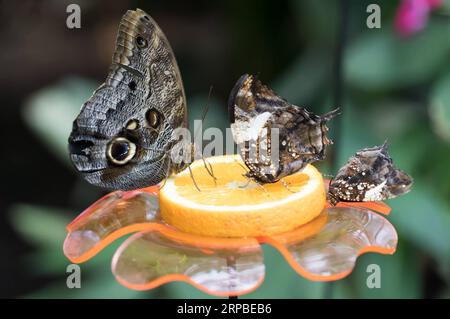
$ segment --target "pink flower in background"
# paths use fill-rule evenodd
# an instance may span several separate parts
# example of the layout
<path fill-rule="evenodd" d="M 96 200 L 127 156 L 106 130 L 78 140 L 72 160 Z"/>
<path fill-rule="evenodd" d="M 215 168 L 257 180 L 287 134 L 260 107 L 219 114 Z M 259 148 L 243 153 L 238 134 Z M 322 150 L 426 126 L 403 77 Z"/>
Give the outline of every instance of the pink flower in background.
<path fill-rule="evenodd" d="M 397 10 L 395 20 L 395 28 L 397 32 L 400 36 L 407 37 L 412 35 L 424 28 L 428 20 L 429 15 L 431 10 L 438 7 L 442 4 L 443 0 L 402 0 Z"/>

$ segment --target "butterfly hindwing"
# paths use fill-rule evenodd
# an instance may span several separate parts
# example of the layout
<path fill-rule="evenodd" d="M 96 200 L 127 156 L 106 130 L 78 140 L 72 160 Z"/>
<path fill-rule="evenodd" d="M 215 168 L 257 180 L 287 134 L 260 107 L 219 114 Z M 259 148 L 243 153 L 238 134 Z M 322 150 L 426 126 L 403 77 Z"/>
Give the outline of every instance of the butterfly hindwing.
<path fill-rule="evenodd" d="M 332 143 L 326 136 L 327 129 L 326 122 L 337 115 L 337 109 L 323 116 L 318 116 L 301 107 L 291 104 L 261 82 L 254 76 L 245 74 L 238 80 L 230 95 L 228 104 L 233 136 L 240 149 L 240 153 L 249 170 L 247 176 L 261 183 L 271 183 L 300 170 L 309 163 L 324 159 L 326 146 Z"/>
<path fill-rule="evenodd" d="M 334 179 L 330 182 L 329 191 L 329 198 L 332 204 L 342 201 L 362 202 L 363 201 L 381 201 L 387 199 L 393 198 L 399 195 L 407 193 L 411 189 L 412 183 L 412 178 L 405 173 L 394 166 L 393 161 L 388 152 L 386 143 L 382 145 L 370 148 L 366 148 L 359 151 L 349 159 L 347 163 L 339 170 Z"/>
<path fill-rule="evenodd" d="M 74 123 L 72 132 L 69 138 L 70 157 L 74 165 L 91 184 L 111 189 L 133 189 L 156 184 L 172 172 L 181 168 L 172 162 L 168 153 L 174 144 L 173 131 L 178 128 L 187 126 L 186 100 L 181 77 L 173 52 L 167 39 L 155 21 L 141 9 L 126 12 L 120 23 L 110 71 L 105 81 L 84 104 Z"/>

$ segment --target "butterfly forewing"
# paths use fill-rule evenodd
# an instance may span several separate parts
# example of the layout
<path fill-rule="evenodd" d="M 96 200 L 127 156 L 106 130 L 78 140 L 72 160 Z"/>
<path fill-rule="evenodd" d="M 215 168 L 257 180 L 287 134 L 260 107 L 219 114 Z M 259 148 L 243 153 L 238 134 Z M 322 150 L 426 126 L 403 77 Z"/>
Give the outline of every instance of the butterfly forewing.
<path fill-rule="evenodd" d="M 116 46 L 109 73 L 105 81 L 84 105 L 74 123 L 72 132 L 69 138 L 70 157 L 74 165 L 91 184 L 111 189 L 133 189 L 156 184 L 173 172 L 181 169 L 180 165 L 171 162 L 170 151 L 175 144 L 173 133 L 175 129 L 187 126 L 186 100 L 181 77 L 173 52 L 167 39 L 154 20 L 141 9 L 126 12 L 121 20 L 116 41 Z"/>
<path fill-rule="evenodd" d="M 329 188 L 329 198 L 332 204 L 336 204 L 340 201 L 350 201 L 354 202 L 371 201 L 380 201 L 398 196 L 406 193 L 410 191 L 413 181 L 411 177 L 399 169 L 394 166 L 393 161 L 388 152 L 386 143 L 382 145 L 363 149 L 356 152 L 338 172 L 335 177 L 330 183 Z"/>
<path fill-rule="evenodd" d="M 279 180 L 302 169 L 309 163 L 324 159 L 326 146 L 332 143 L 326 136 L 328 129 L 325 123 L 338 114 L 338 109 L 323 116 L 318 116 L 301 107 L 291 104 L 279 96 L 275 92 L 251 75 L 243 75 L 237 82 L 230 95 L 228 104 L 233 136 L 240 149 L 240 153 L 249 170 L 247 176 L 256 180 L 261 183 L 271 183 Z"/>

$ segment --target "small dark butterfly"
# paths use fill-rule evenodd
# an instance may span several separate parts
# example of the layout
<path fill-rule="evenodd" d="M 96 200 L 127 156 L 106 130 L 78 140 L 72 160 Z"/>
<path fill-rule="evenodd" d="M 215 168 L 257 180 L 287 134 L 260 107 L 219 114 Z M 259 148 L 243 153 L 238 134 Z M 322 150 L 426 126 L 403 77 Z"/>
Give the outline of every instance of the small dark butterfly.
<path fill-rule="evenodd" d="M 338 114 L 337 109 L 322 116 L 315 115 L 304 108 L 291 104 L 262 83 L 254 76 L 245 74 L 237 81 L 229 97 L 228 106 L 233 136 L 244 162 L 250 171 L 245 175 L 261 183 L 273 183 L 304 168 L 309 163 L 324 159 L 326 146 L 332 143 L 326 136 L 328 129 L 325 123 Z M 276 132 L 277 138 L 273 136 Z"/>
<path fill-rule="evenodd" d="M 95 185 L 110 189 L 134 189 L 156 184 L 172 173 L 180 171 L 187 165 L 183 163 L 174 163 L 169 154 L 177 143 L 173 136 L 174 130 L 180 127 L 187 127 L 186 99 L 180 73 L 173 52 L 167 39 L 154 20 L 141 9 L 126 12 L 120 23 L 112 63 L 105 82 L 94 92 L 92 96 L 82 107 L 80 113 L 73 123 L 73 128 L 69 138 L 69 146 L 70 158 L 77 170 L 81 172 L 87 181 Z"/>
<path fill-rule="evenodd" d="M 364 201 L 380 201 L 398 196 L 406 193 L 410 191 L 413 181 L 411 177 L 404 172 L 395 167 L 392 159 L 388 153 L 386 141 L 383 145 L 360 150 L 353 156 L 348 161 L 338 172 L 335 178 L 330 182 L 328 195 L 331 203 L 334 205 L 341 201 L 361 202 Z"/>

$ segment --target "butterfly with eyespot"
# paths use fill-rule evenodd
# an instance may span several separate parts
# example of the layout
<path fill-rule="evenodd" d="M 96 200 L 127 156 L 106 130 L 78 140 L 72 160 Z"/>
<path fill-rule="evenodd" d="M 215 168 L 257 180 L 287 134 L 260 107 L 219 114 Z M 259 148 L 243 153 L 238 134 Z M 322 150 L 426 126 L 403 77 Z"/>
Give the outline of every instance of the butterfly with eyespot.
<path fill-rule="evenodd" d="M 233 138 L 238 145 L 240 154 L 249 170 L 246 176 L 260 183 L 273 183 L 304 168 L 309 163 L 324 159 L 326 146 L 333 143 L 326 136 L 328 129 L 326 123 L 338 114 L 340 110 L 336 109 L 322 116 L 315 115 L 304 108 L 294 105 L 282 98 L 252 75 L 244 74 L 236 83 L 229 97 L 228 106 Z"/>
<path fill-rule="evenodd" d="M 344 201 L 351 202 L 374 201 L 381 201 L 386 199 L 390 199 L 409 192 L 412 186 L 413 182 L 412 178 L 404 172 L 395 167 L 392 159 L 388 153 L 386 141 L 383 145 L 370 148 L 365 148 L 358 151 L 348 161 L 338 172 L 334 179 L 330 181 L 328 196 L 331 204 L 335 205 L 339 202 Z"/>
<path fill-rule="evenodd" d="M 174 162 L 169 153 L 176 147 L 181 147 L 173 137 L 174 130 L 181 127 L 187 127 L 187 119 L 186 100 L 181 77 L 173 52 L 167 39 L 155 21 L 144 10 L 127 11 L 120 21 L 115 50 L 109 72 L 105 82 L 95 91 L 89 100 L 85 102 L 73 124 L 73 128 L 69 138 L 69 150 L 71 160 L 77 170 L 92 184 L 109 189 L 118 190 L 126 190 L 140 188 L 156 184 L 171 174 L 182 170 L 188 165 L 183 162 Z"/>

